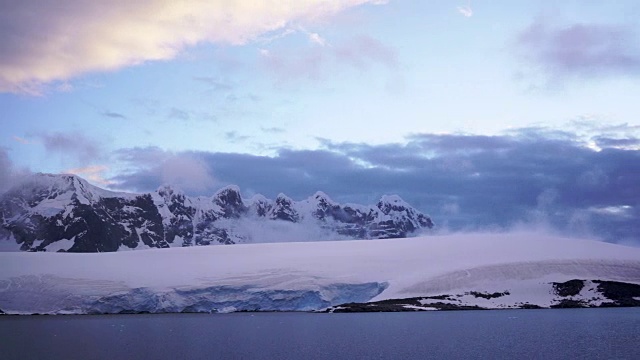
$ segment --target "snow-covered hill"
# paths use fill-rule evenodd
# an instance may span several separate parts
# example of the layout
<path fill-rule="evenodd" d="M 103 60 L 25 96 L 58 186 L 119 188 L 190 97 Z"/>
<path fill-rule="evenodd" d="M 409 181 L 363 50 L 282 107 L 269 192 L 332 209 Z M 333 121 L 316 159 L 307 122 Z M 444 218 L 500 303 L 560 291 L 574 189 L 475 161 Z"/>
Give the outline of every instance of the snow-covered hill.
<path fill-rule="evenodd" d="M 433 227 L 431 219 L 409 205 L 396 195 L 382 197 L 376 205 L 337 204 L 321 191 L 305 200 L 296 202 L 281 193 L 274 201 L 258 195 L 248 200 L 243 199 L 237 186 L 226 186 L 211 197 L 190 197 L 170 186 L 162 186 L 153 193 L 137 194 L 119 193 L 103 190 L 74 175 L 35 174 L 29 179 L 0 196 L 0 250 L 92 252 L 108 252 L 120 250 L 177 247 L 196 245 L 274 242 L 295 239 L 321 240 L 389 238 L 405 237 Z"/>
<path fill-rule="evenodd" d="M 197 248 L 190 247 L 96 254 L 0 252 L 0 310 L 9 313 L 109 313 L 132 312 L 218 312 L 242 310 L 303 310 L 370 311 L 378 309 L 413 310 L 474 307 L 493 308 L 519 307 L 640 305 L 640 249 L 600 242 L 521 233 L 523 234 L 434 236 L 407 239 L 254 244 Z"/>

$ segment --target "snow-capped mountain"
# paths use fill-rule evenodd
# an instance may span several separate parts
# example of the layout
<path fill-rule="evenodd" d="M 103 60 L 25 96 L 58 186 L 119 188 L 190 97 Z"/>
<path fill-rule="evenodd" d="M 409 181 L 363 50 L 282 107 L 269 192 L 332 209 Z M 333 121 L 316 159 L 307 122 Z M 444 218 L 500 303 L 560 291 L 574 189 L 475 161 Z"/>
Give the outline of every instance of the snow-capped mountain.
<path fill-rule="evenodd" d="M 101 189 L 74 175 L 35 174 L 26 181 L 0 196 L 0 248 L 6 250 L 41 251 L 100 252 L 132 249 L 177 247 L 197 245 L 272 242 L 285 241 L 289 238 L 315 240 L 387 238 L 407 237 L 421 230 L 434 227 L 432 220 L 405 202 L 397 195 L 383 196 L 376 205 L 337 204 L 321 191 L 302 201 L 295 201 L 281 193 L 273 200 L 257 195 L 248 200 L 243 199 L 237 186 L 226 186 L 211 197 L 189 197 L 179 190 L 167 185 L 162 186 L 152 193 L 134 194 L 113 192 Z"/>

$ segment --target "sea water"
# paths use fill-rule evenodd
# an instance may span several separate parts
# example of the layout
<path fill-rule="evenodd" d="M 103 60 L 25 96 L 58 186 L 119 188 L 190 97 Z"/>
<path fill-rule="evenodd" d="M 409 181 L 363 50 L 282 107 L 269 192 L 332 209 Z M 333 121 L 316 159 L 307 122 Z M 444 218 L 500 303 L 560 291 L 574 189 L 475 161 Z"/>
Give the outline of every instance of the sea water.
<path fill-rule="evenodd" d="M 613 309 L 567 309 L 376 313 L 325 314 L 313 313 L 258 313 L 112 315 L 4 316 L 0 317 L 0 359 L 11 359 L 640 359 L 640 308 L 617 308 Z"/>

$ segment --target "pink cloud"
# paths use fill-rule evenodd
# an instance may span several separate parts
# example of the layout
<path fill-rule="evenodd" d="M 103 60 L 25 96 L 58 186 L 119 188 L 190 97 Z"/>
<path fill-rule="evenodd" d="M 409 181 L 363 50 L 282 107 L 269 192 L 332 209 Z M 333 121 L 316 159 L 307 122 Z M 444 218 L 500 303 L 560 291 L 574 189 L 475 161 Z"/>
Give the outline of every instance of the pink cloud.
<path fill-rule="evenodd" d="M 0 92 L 26 93 L 36 95 L 40 93 L 44 84 L 57 84 L 59 92 L 73 89 L 65 81 L 84 73 L 99 71 L 108 71 L 152 61 L 172 59 L 188 47 L 203 43 L 241 45 L 258 39 L 261 35 L 286 28 L 293 24 L 304 24 L 335 15 L 345 9 L 367 3 L 380 4 L 378 0 L 310 0 L 288 1 L 273 0 L 203 1 L 195 0 L 173 1 L 159 0 L 137 1 L 120 0 L 106 1 L 59 0 L 55 1 L 20 1 L 0 2 L 0 55 Z"/>
<path fill-rule="evenodd" d="M 98 185 L 105 186 L 109 186 L 115 183 L 105 178 L 104 173 L 110 169 L 104 165 L 93 165 L 85 167 L 68 169 L 62 172 L 65 173 L 74 174 L 80 176 L 93 183 Z"/>

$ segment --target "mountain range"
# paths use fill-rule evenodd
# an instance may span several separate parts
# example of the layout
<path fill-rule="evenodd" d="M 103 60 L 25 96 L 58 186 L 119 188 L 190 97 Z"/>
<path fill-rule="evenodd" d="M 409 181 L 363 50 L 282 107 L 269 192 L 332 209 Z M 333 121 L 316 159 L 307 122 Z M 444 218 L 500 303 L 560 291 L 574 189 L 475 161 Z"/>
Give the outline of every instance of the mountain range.
<path fill-rule="evenodd" d="M 273 201 L 258 194 L 247 200 L 243 199 L 239 187 L 232 185 L 223 188 L 210 197 L 191 197 L 169 185 L 163 185 L 154 192 L 138 194 L 108 191 L 95 186 L 75 175 L 56 175 L 39 173 L 29 177 L 0 196 L 0 249 L 14 251 L 112 252 L 120 250 L 177 247 L 201 245 L 273 242 L 281 242 L 289 239 L 320 240 L 401 238 L 417 234 L 434 226 L 430 217 L 421 213 L 396 195 L 385 195 L 374 205 L 338 204 L 322 192 L 317 192 L 306 200 L 295 201 L 281 193 Z"/>

